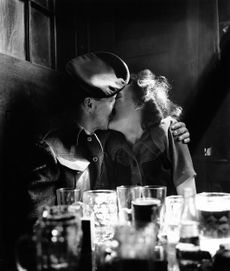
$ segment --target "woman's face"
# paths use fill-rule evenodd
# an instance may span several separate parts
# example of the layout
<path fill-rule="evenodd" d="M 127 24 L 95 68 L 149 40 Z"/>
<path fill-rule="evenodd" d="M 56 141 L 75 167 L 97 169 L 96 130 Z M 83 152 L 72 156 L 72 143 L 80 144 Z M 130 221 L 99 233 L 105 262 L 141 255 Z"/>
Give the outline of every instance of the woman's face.
<path fill-rule="evenodd" d="M 136 111 L 136 104 L 134 100 L 133 99 L 132 91 L 132 87 L 131 85 L 127 85 L 124 89 L 117 94 L 116 100 L 114 108 L 115 112 L 114 118 L 111 120 L 117 120 L 125 118 L 129 116 L 135 111 Z"/>

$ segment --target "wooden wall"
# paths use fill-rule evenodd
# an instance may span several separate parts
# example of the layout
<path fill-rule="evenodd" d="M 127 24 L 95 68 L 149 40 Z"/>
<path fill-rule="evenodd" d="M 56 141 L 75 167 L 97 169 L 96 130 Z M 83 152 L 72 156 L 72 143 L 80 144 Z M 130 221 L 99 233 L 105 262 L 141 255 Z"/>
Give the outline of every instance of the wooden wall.
<path fill-rule="evenodd" d="M 28 207 L 25 202 L 25 171 L 27 166 L 31 160 L 29 149 L 33 138 L 58 122 L 58 117 L 61 106 L 60 100 L 59 78 L 57 73 L 43 67 L 2 54 L 0 54 L 0 118 L 0 215 L 1 225 L 0 232 L 0 259 L 2 256 L 5 260 L 9 257 L 14 257 L 13 253 L 12 244 L 23 231 L 23 221 Z M 0 264 L 0 269 L 3 270 Z"/>
<path fill-rule="evenodd" d="M 41 1 L 37 0 L 28 1 L 12 0 L 0 0 L 0 107 L 0 270 L 7 270 L 8 266 L 13 264 L 14 256 L 14 242 L 23 231 L 23 220 L 29 206 L 26 205 L 25 184 L 24 178 L 27 166 L 31 158 L 29 154 L 32 141 L 37 136 L 52 128 L 58 126 L 63 119 L 63 111 L 67 110 L 65 103 L 65 94 L 67 90 L 63 82 L 63 77 L 61 72 L 64 68 L 65 62 L 75 55 L 75 34 L 71 30 L 74 26 L 71 19 L 67 20 L 67 12 L 64 17 L 57 7 L 57 15 L 54 11 L 54 0 Z M 56 23 L 54 28 L 54 18 Z"/>
<path fill-rule="evenodd" d="M 11 0 L 8 1 L 2 0 L 0 2 L 0 12 L 1 16 L 0 33 L 0 52 L 20 58 L 25 60 L 25 29 L 24 10 L 25 6 L 23 2 L 19 1 Z"/>
<path fill-rule="evenodd" d="M 129 65 L 130 69 L 134 72 L 147 67 L 157 74 L 165 75 L 171 83 L 173 88 L 172 94 L 178 102 L 183 105 L 191 103 L 191 99 L 196 91 L 193 87 L 196 83 L 204 68 L 208 65 L 210 60 L 217 49 L 217 19 L 216 0 L 206 1 L 208 0 L 165 1 L 150 1 L 144 0 L 143 2 L 135 1 L 113 1 L 106 5 L 102 0 L 101 6 L 96 4 L 91 4 L 84 9 L 91 11 L 91 16 L 88 22 L 89 36 L 88 41 L 90 50 L 111 50 L 117 53 L 126 60 Z"/>

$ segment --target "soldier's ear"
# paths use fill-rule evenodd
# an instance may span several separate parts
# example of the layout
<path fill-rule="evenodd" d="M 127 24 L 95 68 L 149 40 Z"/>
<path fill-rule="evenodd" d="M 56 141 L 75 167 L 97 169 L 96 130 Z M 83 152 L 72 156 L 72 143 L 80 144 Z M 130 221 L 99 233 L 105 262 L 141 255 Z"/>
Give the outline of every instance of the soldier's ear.
<path fill-rule="evenodd" d="M 93 110 L 94 108 L 94 103 L 95 105 L 94 100 L 94 99 L 90 97 L 86 97 L 83 102 L 83 104 L 86 110 L 87 109 L 89 111 Z"/>

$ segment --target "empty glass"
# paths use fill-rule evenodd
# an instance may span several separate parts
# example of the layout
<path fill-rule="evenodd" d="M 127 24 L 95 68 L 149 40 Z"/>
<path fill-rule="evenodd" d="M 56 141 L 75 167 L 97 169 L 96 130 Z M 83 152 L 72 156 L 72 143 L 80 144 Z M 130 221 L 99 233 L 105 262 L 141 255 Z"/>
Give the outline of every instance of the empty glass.
<path fill-rule="evenodd" d="M 60 188 L 56 190 L 57 200 L 57 204 L 60 205 L 70 205 L 76 202 L 80 201 L 81 197 L 81 194 L 80 189 L 70 188 Z"/>
<path fill-rule="evenodd" d="M 93 221 L 94 229 L 94 235 L 92 238 L 94 244 L 99 244 L 103 242 L 112 238 L 114 234 L 114 227 L 117 222 L 117 198 L 115 190 L 90 190 L 88 191 L 84 191 L 83 194 L 84 212 L 84 216 L 88 217 Z"/>
<path fill-rule="evenodd" d="M 182 196 L 180 195 L 174 195 L 166 197 L 165 204 L 166 208 L 165 217 L 165 230 L 167 237 L 168 242 L 171 243 L 175 243 L 175 244 L 179 241 L 180 235 L 180 224 L 181 216 L 183 208 L 183 204 L 184 200 Z"/>
<path fill-rule="evenodd" d="M 119 223 L 126 223 L 130 224 L 131 223 L 132 213 L 132 200 L 136 199 L 141 197 L 142 189 L 142 187 L 140 186 L 119 186 L 116 188 L 117 194 L 118 203 Z"/>

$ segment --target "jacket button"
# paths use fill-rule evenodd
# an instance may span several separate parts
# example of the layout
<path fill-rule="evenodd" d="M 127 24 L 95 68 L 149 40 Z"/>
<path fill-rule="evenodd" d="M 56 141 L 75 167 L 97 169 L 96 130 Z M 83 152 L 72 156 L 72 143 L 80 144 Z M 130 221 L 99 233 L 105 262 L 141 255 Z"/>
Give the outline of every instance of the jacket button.
<path fill-rule="evenodd" d="M 92 141 L 92 138 L 91 137 L 87 137 L 87 141 L 90 142 Z"/>
<path fill-rule="evenodd" d="M 96 157 L 93 157 L 93 161 L 96 162 L 98 161 L 98 157 L 94 156 Z"/>

